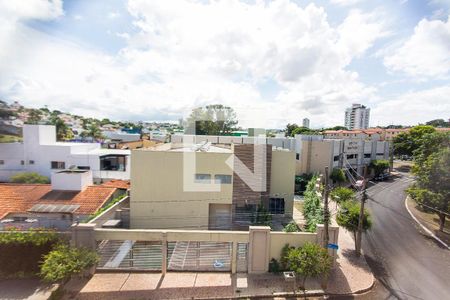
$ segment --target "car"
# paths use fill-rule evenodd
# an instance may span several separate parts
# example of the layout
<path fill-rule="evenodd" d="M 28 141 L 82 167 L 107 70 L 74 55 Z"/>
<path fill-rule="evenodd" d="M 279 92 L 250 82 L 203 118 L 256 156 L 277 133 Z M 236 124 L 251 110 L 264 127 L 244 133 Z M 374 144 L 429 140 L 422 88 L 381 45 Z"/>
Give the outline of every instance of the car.
<path fill-rule="evenodd" d="M 383 181 L 389 179 L 390 175 L 391 174 L 386 173 L 382 173 L 384 174 L 381 174 L 375 177 L 374 180 L 377 181 Z"/>

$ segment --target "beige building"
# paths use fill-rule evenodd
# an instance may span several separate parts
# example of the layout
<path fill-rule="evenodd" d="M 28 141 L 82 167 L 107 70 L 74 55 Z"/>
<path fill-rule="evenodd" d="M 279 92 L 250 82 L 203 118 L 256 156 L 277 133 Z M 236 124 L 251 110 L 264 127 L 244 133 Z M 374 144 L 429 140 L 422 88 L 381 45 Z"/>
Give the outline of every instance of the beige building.
<path fill-rule="evenodd" d="M 277 149 L 269 145 L 237 144 L 214 144 L 206 143 L 200 144 L 166 144 L 150 149 L 133 150 L 131 162 L 131 178 L 132 183 L 130 207 L 131 228 L 209 229 L 246 229 L 251 225 L 258 205 L 262 204 L 273 216 L 290 219 L 292 214 L 295 172 L 295 153 L 284 149 Z"/>

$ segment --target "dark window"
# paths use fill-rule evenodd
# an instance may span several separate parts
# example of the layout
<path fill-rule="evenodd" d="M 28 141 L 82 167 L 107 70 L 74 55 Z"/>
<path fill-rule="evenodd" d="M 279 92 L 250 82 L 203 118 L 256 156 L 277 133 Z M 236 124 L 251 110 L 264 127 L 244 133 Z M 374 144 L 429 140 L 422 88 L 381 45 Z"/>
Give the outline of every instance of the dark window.
<path fill-rule="evenodd" d="M 298 153 L 296 153 L 296 160 L 299 160 L 300 158 L 300 154 Z"/>
<path fill-rule="evenodd" d="M 376 153 L 377 156 L 384 156 L 384 153 Z"/>
<path fill-rule="evenodd" d="M 21 165 L 24 165 L 25 164 L 24 160 L 21 160 Z"/>
<path fill-rule="evenodd" d="M 195 174 L 195 182 L 198 183 L 211 183 L 211 175 L 209 174 Z"/>
<path fill-rule="evenodd" d="M 355 158 L 355 154 L 349 154 L 348 156 L 347 154 L 347 159 L 354 159 Z"/>
<path fill-rule="evenodd" d="M 80 170 L 90 170 L 90 166 L 78 166 L 76 167 Z"/>
<path fill-rule="evenodd" d="M 285 210 L 285 203 L 284 198 L 270 198 L 269 201 L 269 212 L 273 214 L 284 214 Z"/>
<path fill-rule="evenodd" d="M 365 153 L 364 156 L 364 158 L 371 158 L 371 154 L 369 153 Z"/>
<path fill-rule="evenodd" d="M 335 155 L 337 156 L 334 156 L 333 161 L 339 161 L 339 155 Z"/>
<path fill-rule="evenodd" d="M 51 169 L 65 169 L 65 162 L 52 161 L 51 164 Z"/>
<path fill-rule="evenodd" d="M 29 160 L 29 164 L 32 165 L 35 163 L 34 160 Z"/>
<path fill-rule="evenodd" d="M 0 165 L 4 165 L 5 161 L 4 163 L 4 160 L 0 160 Z"/>
<path fill-rule="evenodd" d="M 100 170 L 113 171 L 125 171 L 126 169 L 126 157 L 123 155 L 108 155 L 100 157 Z"/>
<path fill-rule="evenodd" d="M 232 179 L 231 175 L 227 175 L 217 174 L 215 176 L 215 183 L 218 184 L 231 184 Z"/>

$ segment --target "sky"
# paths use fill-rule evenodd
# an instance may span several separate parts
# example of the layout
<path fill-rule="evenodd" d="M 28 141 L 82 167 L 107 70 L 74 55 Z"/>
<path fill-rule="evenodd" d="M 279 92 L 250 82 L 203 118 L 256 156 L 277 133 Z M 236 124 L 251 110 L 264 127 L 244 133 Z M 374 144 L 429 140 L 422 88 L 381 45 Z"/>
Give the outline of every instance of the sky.
<path fill-rule="evenodd" d="M 288 122 L 301 124 L 303 118 L 309 118 L 313 128 L 343 125 L 345 108 L 354 103 L 361 103 L 371 108 L 370 126 L 383 126 L 393 124 L 414 125 L 438 118 L 450 119 L 450 0 L 337 0 L 307 1 L 301 0 L 257 1 L 131 0 L 38 0 L 18 1 L 0 0 L 0 99 L 8 102 L 17 101 L 28 107 L 45 107 L 91 117 L 138 121 L 173 121 L 187 117 L 193 108 L 218 103 L 230 106 L 236 111 L 240 127 L 284 128 Z"/>

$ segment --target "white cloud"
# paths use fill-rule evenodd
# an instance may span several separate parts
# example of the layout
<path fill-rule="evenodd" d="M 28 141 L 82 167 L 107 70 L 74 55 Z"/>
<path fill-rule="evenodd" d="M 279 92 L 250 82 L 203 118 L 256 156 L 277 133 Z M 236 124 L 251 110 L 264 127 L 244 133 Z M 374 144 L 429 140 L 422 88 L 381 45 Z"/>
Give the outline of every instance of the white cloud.
<path fill-rule="evenodd" d="M 5 48 L 4 59 L 0 60 L 0 93 L 34 106 L 45 105 L 82 114 L 122 119 L 131 118 L 148 119 L 176 118 L 182 114 L 186 115 L 195 106 L 220 102 L 236 108 L 242 126 L 282 127 L 288 122 L 298 122 L 304 117 L 310 117 L 314 125 L 330 125 L 342 123 L 344 107 L 352 102 L 367 101 L 374 97 L 375 89 L 360 82 L 357 73 L 345 69 L 353 59 L 360 57 L 381 37 L 385 35 L 384 26 L 375 13 L 366 14 L 359 11 L 352 11 L 342 24 L 336 28 L 330 26 L 324 9 L 313 5 L 303 8 L 288 0 L 265 3 L 261 1 L 251 4 L 234 1 L 194 2 L 190 1 L 152 1 L 130 0 L 127 8 L 134 17 L 138 33 L 121 35 L 129 44 L 115 56 L 108 55 L 51 37 L 22 25 L 16 25 L 12 42 Z M 265 99 L 258 86 L 268 80 L 276 82 L 278 88 L 273 99 Z"/>
<path fill-rule="evenodd" d="M 362 2 L 365 0 L 330 0 L 331 3 L 344 6 L 349 6 L 357 4 Z"/>
<path fill-rule="evenodd" d="M 430 120 L 438 118 L 447 119 L 450 111 L 450 101 L 448 101 L 450 93 L 450 86 L 442 86 L 418 91 L 413 91 L 404 93 L 395 97 L 389 98 L 379 104 L 374 108 L 372 108 L 371 115 L 372 119 L 371 123 L 374 125 L 381 124 L 394 124 L 415 125 L 419 123 L 424 123 Z"/>
<path fill-rule="evenodd" d="M 449 74 L 450 70 L 450 15 L 447 22 L 439 20 L 432 20 L 422 19 L 414 29 L 414 34 L 401 45 L 385 56 L 384 63 L 390 70 L 402 72 L 410 76 L 418 78 L 427 77 L 444 77 Z"/>
<path fill-rule="evenodd" d="M 108 14 L 108 18 L 113 19 L 117 18 L 121 15 L 117 12 L 111 12 Z"/>

